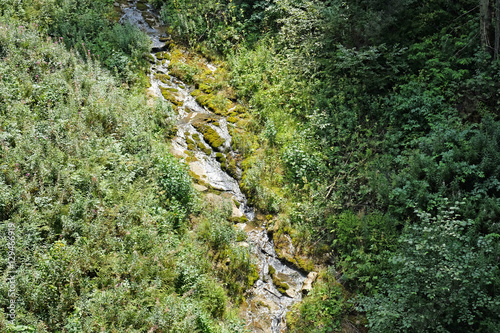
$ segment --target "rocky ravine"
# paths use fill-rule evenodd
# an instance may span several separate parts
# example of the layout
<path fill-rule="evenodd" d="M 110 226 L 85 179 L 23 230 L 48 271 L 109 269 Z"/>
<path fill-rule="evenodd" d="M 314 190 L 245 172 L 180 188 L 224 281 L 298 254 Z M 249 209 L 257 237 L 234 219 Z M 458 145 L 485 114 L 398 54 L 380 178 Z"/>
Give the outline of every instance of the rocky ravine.
<path fill-rule="evenodd" d="M 233 211 L 233 219 L 242 221 L 235 226 L 246 231 L 248 235 L 248 242 L 241 242 L 239 246 L 249 246 L 256 259 L 259 278 L 251 289 L 247 291 L 247 298 L 242 307 L 248 328 L 255 332 L 266 332 L 277 333 L 286 331 L 285 316 L 290 307 L 302 299 L 303 289 L 307 291 L 316 277 L 315 273 L 310 273 L 308 277 L 302 272 L 278 258 L 273 241 L 268 236 L 267 230 L 261 226 L 255 227 L 251 222 L 254 218 L 253 208 L 249 207 L 236 179 L 242 173 L 236 162 L 237 157 L 231 146 L 231 137 L 227 118 L 213 112 L 205 105 L 198 103 L 195 89 L 173 76 L 169 69 L 171 55 L 167 43 L 169 39 L 164 33 L 155 14 L 147 3 L 139 1 L 123 2 L 114 4 L 123 14 L 121 22 L 127 21 L 139 27 L 151 37 L 154 52 L 151 59 L 150 88 L 151 94 L 160 98 L 164 98 L 173 104 L 177 113 L 177 132 L 172 141 L 172 153 L 188 163 L 192 175 L 197 181 L 196 189 L 207 193 L 207 200 L 215 200 L 232 199 Z M 205 67 L 214 72 L 217 68 L 207 63 Z"/>

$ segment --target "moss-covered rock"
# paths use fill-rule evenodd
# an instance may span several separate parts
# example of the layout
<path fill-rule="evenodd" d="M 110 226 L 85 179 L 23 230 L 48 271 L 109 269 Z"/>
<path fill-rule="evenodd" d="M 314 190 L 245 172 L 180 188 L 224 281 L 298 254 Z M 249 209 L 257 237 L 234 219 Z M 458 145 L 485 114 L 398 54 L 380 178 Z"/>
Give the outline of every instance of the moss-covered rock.
<path fill-rule="evenodd" d="M 148 7 L 145 3 L 141 2 L 137 2 L 136 4 L 136 8 L 141 11 L 147 11 Z"/>
<path fill-rule="evenodd" d="M 177 106 L 181 106 L 183 105 L 183 101 L 180 95 L 178 94 L 176 89 L 172 88 L 166 88 L 160 87 L 161 92 L 163 97 L 167 100 L 171 102 L 173 104 Z M 174 91 L 171 90 L 174 89 Z"/>
<path fill-rule="evenodd" d="M 220 163 L 225 163 L 226 161 L 226 156 L 223 154 L 219 152 L 217 152 L 216 155 L 216 160 Z"/>
<path fill-rule="evenodd" d="M 208 124 L 215 124 L 215 122 L 219 119 L 215 116 L 208 114 L 196 113 L 192 118 L 190 113 L 187 117 L 191 120 L 191 124 L 196 128 Z"/>
<path fill-rule="evenodd" d="M 223 138 L 222 139 L 215 129 L 213 129 L 210 125 L 201 123 L 194 123 L 193 121 L 193 125 L 203 135 L 204 139 L 213 149 L 222 150 L 224 149 L 221 146 L 226 142 Z"/>
<path fill-rule="evenodd" d="M 149 62 L 152 64 L 156 63 L 155 62 L 155 58 L 150 54 L 147 54 L 145 57 L 148 61 Z"/>
<path fill-rule="evenodd" d="M 280 280 L 275 276 L 273 276 L 273 283 L 277 288 L 279 292 L 283 294 L 287 292 L 285 291 L 289 289 L 289 285 L 286 283 Z"/>
<path fill-rule="evenodd" d="M 237 208 L 240 208 L 241 204 L 240 202 L 234 199 L 233 198 L 233 202 Z"/>
<path fill-rule="evenodd" d="M 198 148 L 206 154 L 211 156 L 212 150 L 204 145 L 201 141 L 199 141 L 195 142 L 197 143 Z"/>
<path fill-rule="evenodd" d="M 155 79 L 157 79 L 161 81 L 161 82 L 165 84 L 169 83 L 169 82 L 171 78 L 169 75 L 165 74 L 155 74 Z"/>
<path fill-rule="evenodd" d="M 237 172 L 236 161 L 235 159 L 228 155 L 227 161 L 226 161 L 225 165 L 225 169 L 226 173 L 227 173 L 234 178 L 238 178 Z"/>
<path fill-rule="evenodd" d="M 228 220 L 236 224 L 241 223 L 246 223 L 248 222 L 248 218 L 245 216 L 242 216 L 238 217 L 232 217 Z"/>
<path fill-rule="evenodd" d="M 243 106 L 239 104 L 232 110 L 235 112 L 239 114 L 243 114 L 247 112 L 247 109 Z"/>
<path fill-rule="evenodd" d="M 248 278 L 247 282 L 249 287 L 253 286 L 254 283 L 259 279 L 259 275 L 257 270 L 255 266 L 256 265 L 251 264 L 251 271 L 249 275 L 248 273 Z"/>
<path fill-rule="evenodd" d="M 170 60 L 171 58 L 168 52 L 164 51 L 162 52 L 157 52 L 155 55 L 158 60 L 162 60 L 167 59 L 165 60 Z"/>
<path fill-rule="evenodd" d="M 195 143 L 190 137 L 186 136 L 186 143 L 189 145 L 190 144 L 194 145 Z"/>
<path fill-rule="evenodd" d="M 227 115 L 228 109 L 231 104 L 229 100 L 220 95 L 208 94 L 201 92 L 201 90 L 194 90 L 191 94 L 199 104 L 205 107 L 216 114 L 220 115 L 225 116 Z"/>
<path fill-rule="evenodd" d="M 280 293 L 284 294 L 290 288 L 288 284 L 283 279 L 287 277 L 281 273 L 276 273 L 276 272 L 275 268 L 271 265 L 269 265 L 268 270 L 273 282 L 273 283 L 277 288 Z"/>
<path fill-rule="evenodd" d="M 213 89 L 208 85 L 204 83 L 200 83 L 202 84 L 199 84 L 199 90 L 203 91 L 204 93 L 209 94 L 213 92 Z"/>
<path fill-rule="evenodd" d="M 191 95 L 192 96 L 196 98 L 197 97 L 199 97 L 197 96 L 204 94 L 201 92 L 202 91 L 197 89 L 195 90 L 190 93 Z"/>
<path fill-rule="evenodd" d="M 239 119 L 233 116 L 229 117 L 228 116 L 227 121 L 230 123 L 234 123 L 238 122 Z"/>
<path fill-rule="evenodd" d="M 296 260 L 297 266 L 304 270 L 304 271 L 311 272 L 314 270 L 314 264 L 312 260 L 304 256 L 296 256 Z"/>

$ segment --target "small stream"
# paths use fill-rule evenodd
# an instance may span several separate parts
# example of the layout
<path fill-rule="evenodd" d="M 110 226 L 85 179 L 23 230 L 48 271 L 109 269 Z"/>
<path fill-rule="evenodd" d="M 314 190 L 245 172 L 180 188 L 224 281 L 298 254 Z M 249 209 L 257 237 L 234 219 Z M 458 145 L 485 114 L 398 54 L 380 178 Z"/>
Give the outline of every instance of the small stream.
<path fill-rule="evenodd" d="M 247 205 L 247 199 L 241 191 L 237 180 L 224 171 L 216 157 L 217 152 L 213 150 L 192 149 L 194 145 L 189 146 L 188 142 L 195 136 L 205 147 L 210 147 L 193 123 L 205 117 L 213 117 L 218 120 L 208 124 L 225 142 L 218 148 L 219 152 L 236 157 L 236 153 L 232 149 L 227 120 L 214 114 L 196 102 L 191 93 L 194 89 L 169 73 L 169 60 L 159 61 L 153 52 L 155 63 L 151 65 L 150 93 L 163 99 L 161 89 L 170 89 L 181 102 L 177 109 L 177 133 L 172 142 L 172 154 L 187 161 L 191 171 L 204 183 L 221 192 L 221 197 L 233 198 L 233 217 L 246 216 L 249 221 L 254 220 L 254 210 Z M 252 332 L 280 333 L 286 331 L 286 314 L 292 305 L 302 299 L 302 288 L 306 275 L 278 259 L 273 242 L 269 237 L 266 229 L 249 223 L 237 223 L 237 227 L 247 232 L 248 237 L 247 242 L 241 242 L 240 246 L 249 246 L 256 259 L 259 278 L 251 289 L 246 292 L 246 301 L 241 308 L 248 327 Z M 153 50 L 157 52 L 166 47 L 162 37 L 167 37 L 164 33 L 157 17 L 145 1 L 122 1 L 115 4 L 123 14 L 120 22 L 129 22 L 147 33 L 152 41 Z M 285 290 L 282 286 L 281 293 L 273 282 L 273 278 L 289 287 Z M 206 186 L 196 185 L 197 190 L 206 191 Z M 155 74 L 164 74 L 164 80 L 156 79 Z M 210 64 L 205 65 L 214 72 L 217 68 Z M 236 174 L 241 174 L 241 170 L 237 167 Z M 208 195 L 216 196 L 210 192 Z"/>

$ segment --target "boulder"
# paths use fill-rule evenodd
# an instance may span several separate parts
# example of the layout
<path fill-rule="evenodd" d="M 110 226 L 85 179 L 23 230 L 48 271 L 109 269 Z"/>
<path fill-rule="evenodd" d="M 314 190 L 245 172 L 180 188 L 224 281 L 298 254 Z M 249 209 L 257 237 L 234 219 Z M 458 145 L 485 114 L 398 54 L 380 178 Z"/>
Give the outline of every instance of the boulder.
<path fill-rule="evenodd" d="M 307 277 L 304 281 L 303 285 L 301 289 L 303 295 L 307 295 L 312 289 L 312 286 L 318 275 L 318 273 L 316 272 L 310 272 Z"/>

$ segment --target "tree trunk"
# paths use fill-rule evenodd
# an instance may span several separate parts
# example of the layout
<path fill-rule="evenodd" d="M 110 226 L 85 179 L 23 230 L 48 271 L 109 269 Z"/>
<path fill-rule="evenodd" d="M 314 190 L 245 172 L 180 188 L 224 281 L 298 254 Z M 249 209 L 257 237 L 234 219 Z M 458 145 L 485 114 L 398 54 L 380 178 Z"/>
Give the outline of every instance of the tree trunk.
<path fill-rule="evenodd" d="M 493 49 L 491 45 L 490 39 L 491 29 L 491 19 L 492 19 L 490 7 L 490 0 L 480 0 L 480 29 L 481 45 L 483 49 L 487 52 L 491 53 L 492 49 Z"/>
<path fill-rule="evenodd" d="M 495 35 L 494 56 L 494 60 L 498 60 L 499 51 L 500 47 L 500 0 L 496 0 L 495 11 Z"/>

